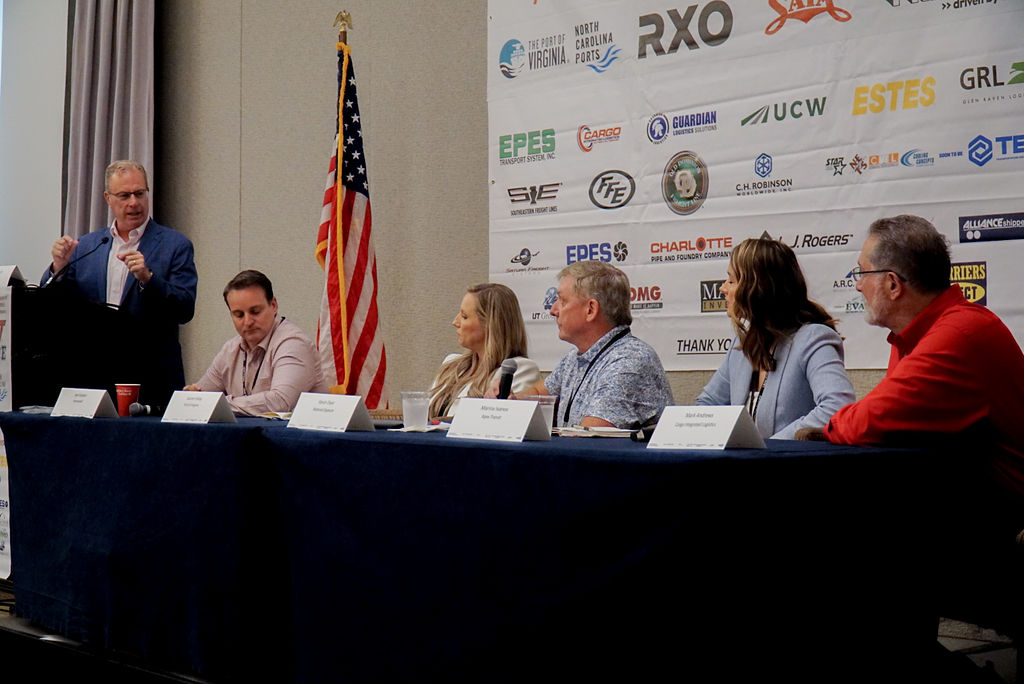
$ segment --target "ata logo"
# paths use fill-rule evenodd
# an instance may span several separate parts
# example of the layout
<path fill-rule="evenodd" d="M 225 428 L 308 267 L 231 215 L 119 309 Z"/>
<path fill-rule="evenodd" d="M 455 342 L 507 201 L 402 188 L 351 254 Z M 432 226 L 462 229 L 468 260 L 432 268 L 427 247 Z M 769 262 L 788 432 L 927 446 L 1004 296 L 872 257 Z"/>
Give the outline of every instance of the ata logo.
<path fill-rule="evenodd" d="M 589 196 L 592 203 L 596 206 L 603 209 L 615 209 L 626 205 L 632 198 L 635 192 L 636 186 L 634 179 L 627 173 L 619 170 L 606 170 L 597 175 L 593 180 L 589 189 Z"/>
<path fill-rule="evenodd" d="M 665 22 L 661 15 L 656 13 L 639 16 L 639 28 L 654 27 L 652 32 L 639 35 L 638 50 L 638 59 L 644 59 L 648 56 L 647 47 L 651 48 L 656 56 L 675 53 L 684 42 L 689 50 L 697 50 L 700 46 L 689 29 L 698 5 L 694 4 L 688 7 L 682 16 L 677 9 L 669 9 L 667 13 L 675 30 L 675 32 L 666 52 L 661 40 L 665 31 Z M 716 46 L 726 41 L 730 36 L 733 26 L 733 16 L 730 6 L 722 0 L 713 0 L 702 7 L 697 20 L 697 32 L 703 44 L 707 46 Z M 722 25 L 716 31 L 712 31 L 711 16 L 718 14 Z"/>
<path fill-rule="evenodd" d="M 666 165 L 662 177 L 663 198 L 671 210 L 678 215 L 690 215 L 701 207 L 708 195 L 709 177 L 707 166 L 693 151 L 682 151 L 673 156 Z"/>
<path fill-rule="evenodd" d="M 789 19 L 794 19 L 807 23 L 812 19 L 820 14 L 827 12 L 832 18 L 840 22 L 849 21 L 852 17 L 851 13 L 844 9 L 835 7 L 833 0 L 790 0 L 788 8 L 784 7 L 778 0 L 768 0 L 768 5 L 780 15 L 768 24 L 765 30 L 765 35 L 772 35 L 780 30 Z"/>
<path fill-rule="evenodd" d="M 795 119 L 801 118 L 806 114 L 812 117 L 823 114 L 827 97 L 814 98 L 816 99 L 797 100 L 790 103 L 783 102 L 763 106 L 740 121 L 742 126 L 754 125 L 766 123 L 771 114 L 775 121 L 782 121 L 788 118 Z"/>

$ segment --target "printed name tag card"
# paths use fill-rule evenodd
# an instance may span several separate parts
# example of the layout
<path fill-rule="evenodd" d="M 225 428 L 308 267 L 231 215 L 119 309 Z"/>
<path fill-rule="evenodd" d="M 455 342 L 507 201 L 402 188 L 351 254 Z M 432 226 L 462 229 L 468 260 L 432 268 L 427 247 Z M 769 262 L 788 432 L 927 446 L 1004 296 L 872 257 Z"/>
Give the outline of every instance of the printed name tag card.
<path fill-rule="evenodd" d="M 375 429 L 371 418 L 360 395 L 340 395 L 302 392 L 287 426 L 293 428 L 339 432 L 352 431 L 371 431 Z"/>
<path fill-rule="evenodd" d="M 524 440 L 551 440 L 551 430 L 537 401 L 461 398 L 447 435 L 449 437 L 515 442 L 520 442 Z"/>
<path fill-rule="evenodd" d="M 100 417 L 117 418 L 118 414 L 107 391 L 100 389 L 62 388 L 56 403 L 50 415 L 55 417 L 59 416 L 82 417 L 89 418 Z"/>
<path fill-rule="evenodd" d="M 179 390 L 174 392 L 160 422 L 177 423 L 232 423 L 237 422 L 233 413 L 222 392 L 186 391 Z"/>
<path fill-rule="evenodd" d="M 743 406 L 668 406 L 664 410 L 647 448 L 713 450 L 729 448 L 765 448 L 764 442 L 749 414 Z"/>

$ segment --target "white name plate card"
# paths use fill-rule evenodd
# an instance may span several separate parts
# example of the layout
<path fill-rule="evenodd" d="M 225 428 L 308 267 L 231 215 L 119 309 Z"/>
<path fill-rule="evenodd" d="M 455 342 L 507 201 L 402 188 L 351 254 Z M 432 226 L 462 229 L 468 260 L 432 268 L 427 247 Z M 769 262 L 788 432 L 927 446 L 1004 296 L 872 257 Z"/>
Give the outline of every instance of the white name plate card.
<path fill-rule="evenodd" d="M 55 417 L 62 416 L 91 418 L 100 417 L 114 418 L 119 417 L 107 391 L 102 389 L 62 388 L 52 411 L 50 415 Z"/>
<path fill-rule="evenodd" d="M 179 390 L 174 392 L 160 422 L 205 424 L 210 423 L 233 423 L 237 422 L 233 413 L 223 393 L 219 392 L 187 391 Z"/>
<path fill-rule="evenodd" d="M 342 395 L 302 392 L 286 427 L 293 428 L 339 432 L 352 431 L 371 431 L 375 429 L 371 418 L 360 395 Z"/>
<path fill-rule="evenodd" d="M 664 410 L 656 428 L 648 444 L 648 448 L 715 450 L 729 448 L 765 448 L 764 442 L 749 414 L 743 406 L 668 406 Z"/>
<path fill-rule="evenodd" d="M 551 427 L 546 422 L 539 403 L 535 401 L 468 398 L 461 398 L 447 435 L 449 437 L 514 442 L 526 440 L 551 440 Z"/>

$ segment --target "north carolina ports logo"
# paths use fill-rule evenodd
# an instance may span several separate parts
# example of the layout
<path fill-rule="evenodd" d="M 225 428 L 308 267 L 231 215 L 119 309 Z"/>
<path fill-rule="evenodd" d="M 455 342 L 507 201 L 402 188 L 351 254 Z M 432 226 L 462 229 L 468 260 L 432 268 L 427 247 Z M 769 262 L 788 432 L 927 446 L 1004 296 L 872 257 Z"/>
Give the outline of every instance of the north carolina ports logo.
<path fill-rule="evenodd" d="M 788 9 L 777 0 L 769 0 L 768 5 L 780 15 L 768 24 L 765 30 L 765 35 L 772 35 L 780 30 L 789 19 L 794 19 L 807 23 L 812 19 L 820 14 L 827 12 L 832 18 L 840 22 L 849 21 L 852 17 L 851 13 L 844 9 L 835 7 L 833 0 L 790 0 Z"/>
<path fill-rule="evenodd" d="M 663 198 L 673 212 L 680 215 L 688 215 L 694 213 L 703 205 L 708 193 L 709 178 L 706 164 L 693 151 L 682 151 L 673 156 L 666 165 L 662 179 Z"/>
<path fill-rule="evenodd" d="M 516 39 L 511 39 L 505 43 L 500 52 L 499 57 L 499 67 L 503 75 L 507 78 L 512 79 L 519 76 L 526 64 L 526 50 L 522 43 Z"/>

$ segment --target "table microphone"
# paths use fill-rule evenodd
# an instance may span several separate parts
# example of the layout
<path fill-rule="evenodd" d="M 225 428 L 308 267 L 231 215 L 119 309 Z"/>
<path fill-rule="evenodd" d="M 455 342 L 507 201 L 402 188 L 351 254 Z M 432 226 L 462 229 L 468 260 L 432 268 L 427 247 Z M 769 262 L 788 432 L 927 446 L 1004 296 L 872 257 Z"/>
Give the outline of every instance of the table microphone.
<path fill-rule="evenodd" d="M 88 251 L 71 260 L 63 267 L 53 274 L 42 286 L 44 288 L 50 285 L 50 283 L 62 276 L 71 265 L 88 256 L 110 241 L 110 237 L 105 235 L 95 247 Z"/>
<path fill-rule="evenodd" d="M 499 388 L 497 399 L 506 399 L 510 396 L 513 380 L 513 376 L 517 369 L 517 363 L 514 359 L 510 358 L 503 361 L 500 366 L 501 374 Z"/>
<path fill-rule="evenodd" d="M 165 408 L 162 406 L 155 405 L 151 406 L 142 404 L 134 401 L 129 407 L 129 416 L 162 416 L 164 412 Z"/>

